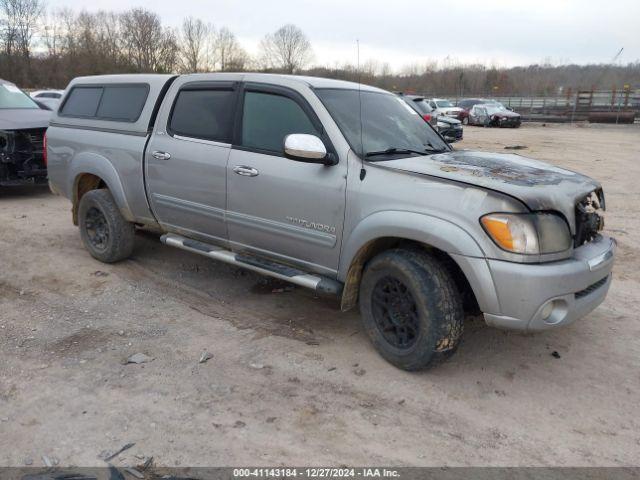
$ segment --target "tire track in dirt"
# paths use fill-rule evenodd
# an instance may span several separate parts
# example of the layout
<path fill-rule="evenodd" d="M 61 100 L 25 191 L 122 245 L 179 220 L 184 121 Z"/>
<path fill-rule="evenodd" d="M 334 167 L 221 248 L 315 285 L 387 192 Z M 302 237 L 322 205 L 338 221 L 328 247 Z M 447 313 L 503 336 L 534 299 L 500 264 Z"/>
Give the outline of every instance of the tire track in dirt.
<path fill-rule="evenodd" d="M 117 274 L 133 284 L 141 284 L 158 294 L 168 297 L 177 302 L 181 303 L 202 314 L 217 320 L 227 321 L 240 330 L 252 329 L 260 336 L 271 335 L 283 337 L 307 343 L 318 342 L 320 337 L 308 328 L 290 321 L 284 316 L 276 316 L 244 307 L 237 304 L 231 305 L 227 304 L 222 305 L 205 292 L 192 287 L 186 284 L 172 280 L 164 276 L 162 272 L 157 272 L 147 266 L 139 259 L 131 259 L 126 262 L 126 269 L 120 269 Z"/>

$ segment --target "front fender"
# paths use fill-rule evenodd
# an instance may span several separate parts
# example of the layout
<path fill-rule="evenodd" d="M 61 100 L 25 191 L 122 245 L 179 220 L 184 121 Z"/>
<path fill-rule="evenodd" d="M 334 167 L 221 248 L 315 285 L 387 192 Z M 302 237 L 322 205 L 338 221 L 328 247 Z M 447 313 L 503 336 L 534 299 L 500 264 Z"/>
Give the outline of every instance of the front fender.
<path fill-rule="evenodd" d="M 372 214 L 363 219 L 350 233 L 342 252 L 338 274 L 338 279 L 344 281 L 350 266 L 358 251 L 365 245 L 373 240 L 386 237 L 393 237 L 416 241 L 439 249 L 447 253 L 473 257 L 485 257 L 484 253 L 478 244 L 470 234 L 460 227 L 444 219 L 419 213 L 399 211 L 380 211 Z"/>
<path fill-rule="evenodd" d="M 67 180 L 67 191 L 72 193 L 70 197 L 75 202 L 75 194 L 77 187 L 78 180 L 82 174 L 92 174 L 102 179 L 109 189 L 119 209 L 127 221 L 133 221 L 135 220 L 126 197 L 122 183 L 117 171 L 108 159 L 97 154 L 89 152 L 84 152 L 77 155 L 71 162 Z"/>
<path fill-rule="evenodd" d="M 468 281 L 480 308 L 484 312 L 500 311 L 495 288 L 483 250 L 468 232 L 455 224 L 440 218 L 412 212 L 394 211 L 386 211 L 373 214 L 361 221 L 351 233 L 341 256 L 338 279 L 345 284 L 340 308 L 345 311 L 356 306 L 360 280 L 365 259 L 369 256 L 368 250 L 375 240 L 383 238 L 399 238 L 416 241 L 439 249 L 447 253 L 458 265 Z"/>

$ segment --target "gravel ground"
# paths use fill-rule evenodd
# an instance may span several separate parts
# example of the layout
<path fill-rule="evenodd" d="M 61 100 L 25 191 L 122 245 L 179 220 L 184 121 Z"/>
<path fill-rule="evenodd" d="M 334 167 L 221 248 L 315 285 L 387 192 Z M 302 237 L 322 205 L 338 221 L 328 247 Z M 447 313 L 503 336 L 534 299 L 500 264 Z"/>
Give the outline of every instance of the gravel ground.
<path fill-rule="evenodd" d="M 468 128 L 459 147 L 501 151 L 506 144 L 527 145 L 520 153 L 584 172 L 602 180 L 607 198 L 607 230 L 620 241 L 613 285 L 606 302 L 586 318 L 564 329 L 532 336 L 487 328 L 479 318 L 467 318 L 462 346 L 450 361 L 431 371 L 411 374 L 395 369 L 376 355 L 362 331 L 358 313 L 340 313 L 337 303 L 240 270 L 161 245 L 153 234 L 139 234 L 134 258 L 115 265 L 99 264 L 83 249 L 77 229 L 72 225 L 68 201 L 41 188 L 0 191 L 0 466 L 43 465 L 42 454 L 62 465 L 105 466 L 100 456 L 133 441 L 136 445 L 111 460 L 116 466 L 141 463 L 136 456 L 153 456 L 157 466 L 265 465 L 522 465 L 589 466 L 637 465 L 640 454 L 640 318 L 640 216 L 640 127 L 529 125 L 516 130 Z M 143 352 L 154 360 L 140 364 L 122 364 L 130 355 Z M 198 361 L 205 350 L 213 356 L 203 364 Z"/>

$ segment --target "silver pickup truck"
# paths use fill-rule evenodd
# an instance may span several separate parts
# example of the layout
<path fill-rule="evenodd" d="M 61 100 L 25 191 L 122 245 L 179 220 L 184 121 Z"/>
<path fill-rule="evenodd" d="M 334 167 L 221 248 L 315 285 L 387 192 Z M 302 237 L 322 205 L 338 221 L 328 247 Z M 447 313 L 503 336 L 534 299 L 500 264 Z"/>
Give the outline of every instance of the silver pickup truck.
<path fill-rule="evenodd" d="M 48 165 L 51 190 L 72 200 L 72 217 L 90 254 L 102 262 L 117 262 L 132 254 L 136 226 L 160 228 L 162 243 L 339 297 L 343 311 L 359 306 L 366 331 L 382 356 L 397 367 L 412 371 L 434 365 L 455 351 L 460 341 L 465 312 L 482 313 L 489 326 L 531 331 L 563 326 L 589 313 L 603 301 L 610 285 L 616 241 L 602 234 L 605 201 L 601 185 L 586 176 L 516 155 L 453 150 L 418 114 L 394 94 L 375 88 L 337 80 L 279 75 L 221 73 L 185 75 L 126 75 L 77 78 L 71 82 L 47 132 Z"/>

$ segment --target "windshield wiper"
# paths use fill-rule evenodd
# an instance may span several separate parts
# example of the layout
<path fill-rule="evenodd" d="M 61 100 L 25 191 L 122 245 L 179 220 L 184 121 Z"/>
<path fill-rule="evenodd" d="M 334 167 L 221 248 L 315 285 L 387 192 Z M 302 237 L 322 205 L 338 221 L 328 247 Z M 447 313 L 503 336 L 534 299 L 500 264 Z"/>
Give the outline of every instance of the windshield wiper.
<path fill-rule="evenodd" d="M 368 152 L 365 155 L 366 159 L 374 156 L 388 155 L 399 154 L 412 154 L 425 155 L 428 153 L 427 150 L 422 151 L 410 149 L 392 147 L 382 151 L 378 151 Z"/>
<path fill-rule="evenodd" d="M 425 146 L 427 151 L 434 153 L 442 153 L 449 150 L 447 149 L 449 148 L 438 148 L 434 146 L 434 145 L 430 143 L 426 143 Z"/>

